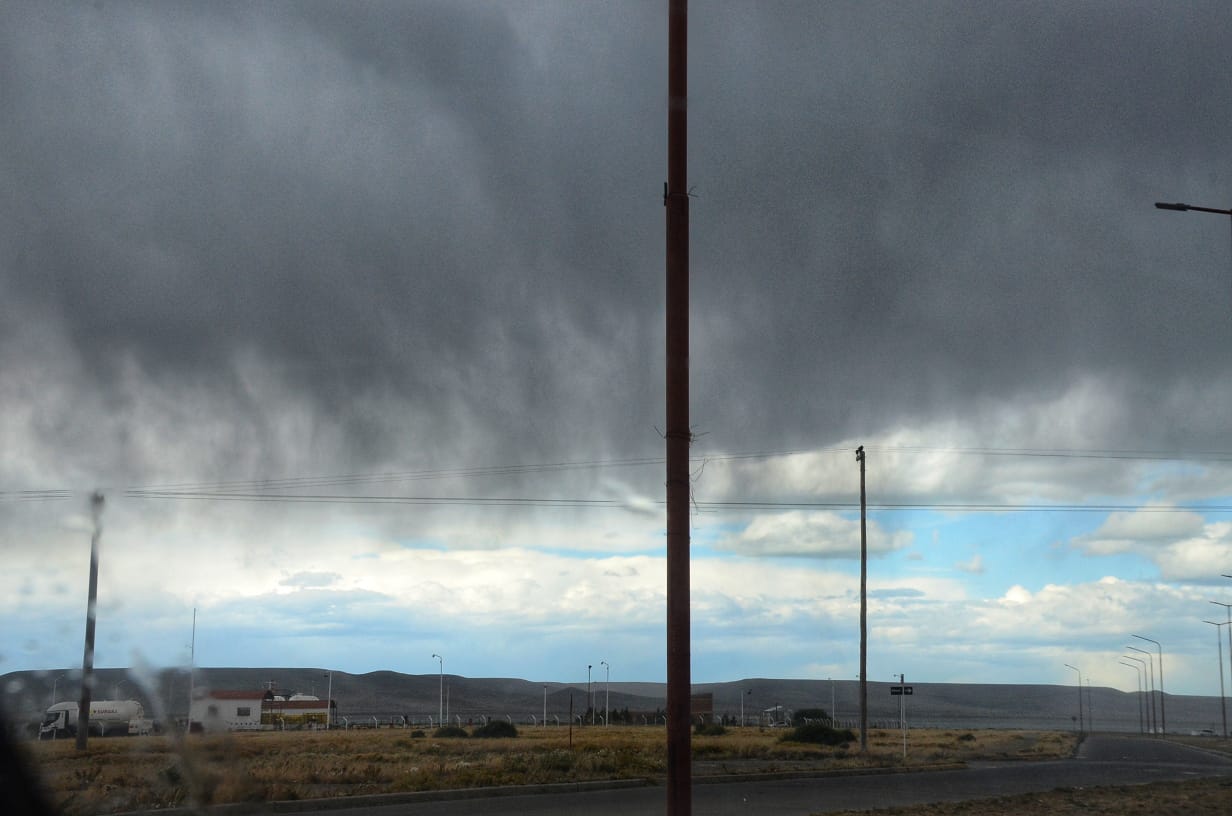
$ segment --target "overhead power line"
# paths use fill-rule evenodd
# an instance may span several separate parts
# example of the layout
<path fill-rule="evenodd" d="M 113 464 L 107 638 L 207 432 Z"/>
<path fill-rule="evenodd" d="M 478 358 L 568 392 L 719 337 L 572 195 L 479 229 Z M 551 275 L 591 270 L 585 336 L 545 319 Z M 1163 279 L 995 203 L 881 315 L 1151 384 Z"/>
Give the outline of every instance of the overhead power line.
<path fill-rule="evenodd" d="M 134 497 L 147 492 L 165 498 L 174 493 L 190 499 L 192 493 L 233 493 L 239 496 L 267 491 L 276 496 L 285 496 L 288 491 L 328 488 L 354 487 L 422 481 L 512 476 L 593 469 L 663 466 L 666 458 L 659 456 L 433 469 L 377 473 L 359 473 L 209 482 L 190 482 L 102 489 L 106 492 L 119 491 Z M 867 445 L 865 450 L 901 454 L 948 454 L 964 456 L 1015 457 L 1090 460 L 1132 460 L 1166 462 L 1232 462 L 1232 451 L 1183 452 L 1123 450 Z M 851 449 L 843 447 L 801 450 L 756 451 L 695 456 L 690 461 L 699 464 L 714 464 L 834 453 L 848 455 Z M 65 489 L 0 491 L 0 501 L 59 501 L 87 495 L 93 491 Z"/>
<path fill-rule="evenodd" d="M 263 503 L 311 503 L 371 505 L 435 505 L 440 506 L 629 509 L 635 507 L 634 502 L 622 499 L 598 499 L 558 497 L 382 496 L 360 496 L 341 494 L 297 494 L 143 490 L 124 493 L 131 498 L 162 500 L 227 501 Z M 1205 505 L 1198 507 L 1159 504 L 1153 505 L 1101 503 L 1093 504 L 998 503 L 993 502 L 977 503 L 888 502 L 868 504 L 869 509 L 885 511 L 987 512 L 995 513 L 1018 512 L 1135 512 L 1168 513 L 1191 512 L 1232 513 L 1232 505 Z M 727 512 L 762 510 L 814 510 L 855 511 L 860 505 L 855 501 L 837 501 L 833 502 L 756 500 L 716 501 L 694 500 L 693 505 L 698 511 Z M 665 501 L 655 500 L 649 504 L 662 507 Z"/>

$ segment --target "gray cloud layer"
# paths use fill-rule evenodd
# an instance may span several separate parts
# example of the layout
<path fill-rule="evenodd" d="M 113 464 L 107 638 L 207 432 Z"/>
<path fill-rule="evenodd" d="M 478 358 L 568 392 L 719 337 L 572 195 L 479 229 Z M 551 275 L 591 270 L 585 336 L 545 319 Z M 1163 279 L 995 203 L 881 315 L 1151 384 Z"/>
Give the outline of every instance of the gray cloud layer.
<path fill-rule="evenodd" d="M 662 278 L 666 15 L 660 4 L 348 3 L 12 3 L 0 10 L 0 172 L 0 307 L 6 399 L 46 399 L 44 418 L 26 442 L 48 453 L 77 438 L 71 459 L 93 449 L 99 463 L 43 470 L 45 478 L 260 475 L 657 454 L 662 420 Z M 1231 198 L 1226 163 L 1232 12 L 1223 4 L 695 3 L 691 50 L 694 421 L 715 450 L 785 449 L 942 417 L 974 416 L 990 401 L 1049 399 L 1084 377 L 1104 378 L 1128 406 L 1117 426 L 1084 429 L 1094 446 L 1220 448 L 1226 416 L 1195 406 L 1228 368 L 1230 290 L 1226 229 L 1209 217 L 1153 212 L 1155 198 L 1224 206 Z M 196 433 L 203 437 L 168 464 L 158 451 Z"/>

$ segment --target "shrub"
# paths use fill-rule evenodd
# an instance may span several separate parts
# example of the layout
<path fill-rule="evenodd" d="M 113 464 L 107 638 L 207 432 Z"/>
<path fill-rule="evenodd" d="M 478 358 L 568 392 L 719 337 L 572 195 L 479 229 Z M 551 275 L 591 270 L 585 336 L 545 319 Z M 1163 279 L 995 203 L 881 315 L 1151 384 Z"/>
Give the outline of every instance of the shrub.
<path fill-rule="evenodd" d="M 973 734 L 969 733 L 965 733 L 957 738 L 959 742 L 973 742 L 976 738 Z"/>
<path fill-rule="evenodd" d="M 421 738 L 425 736 L 425 732 L 422 730 L 413 730 L 410 735 L 411 738 Z"/>
<path fill-rule="evenodd" d="M 517 728 L 508 721 L 495 719 L 490 721 L 485 725 L 475 728 L 472 732 L 472 737 L 483 738 L 502 738 L 517 737 L 518 733 Z"/>
<path fill-rule="evenodd" d="M 793 729 L 781 738 L 780 742 L 793 742 L 835 746 L 855 741 L 855 734 L 849 729 L 835 729 L 823 723 L 815 722 L 803 725 Z"/>
<path fill-rule="evenodd" d="M 698 723 L 695 727 L 693 734 L 703 736 L 720 736 L 727 733 L 727 729 L 723 726 L 717 723 Z"/>
<path fill-rule="evenodd" d="M 445 726 L 436 729 L 433 735 L 436 738 L 464 738 L 468 736 L 467 732 L 462 728 L 455 726 Z"/>

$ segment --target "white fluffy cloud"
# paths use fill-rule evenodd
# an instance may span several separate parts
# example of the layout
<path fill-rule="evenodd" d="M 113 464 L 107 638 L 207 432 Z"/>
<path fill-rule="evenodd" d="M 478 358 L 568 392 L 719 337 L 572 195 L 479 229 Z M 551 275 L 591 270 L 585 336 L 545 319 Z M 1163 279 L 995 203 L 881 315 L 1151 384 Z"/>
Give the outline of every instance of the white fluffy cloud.
<path fill-rule="evenodd" d="M 1198 513 L 1189 511 L 1165 512 L 1139 510 L 1131 512 L 1114 513 L 1094 532 L 1074 538 L 1073 545 L 1090 555 L 1101 556 L 1131 553 L 1147 558 L 1156 564 L 1166 580 L 1209 580 L 1225 571 L 1232 562 L 1232 522 L 1208 522 Z"/>
<path fill-rule="evenodd" d="M 792 511 L 778 514 L 758 516 L 741 531 L 724 537 L 716 545 L 717 549 L 752 556 L 777 557 L 844 558 L 858 557 L 860 550 L 860 534 L 859 521 L 846 518 L 835 513 Z M 887 532 L 874 522 L 867 525 L 868 550 L 874 553 L 885 553 L 910 546 L 914 535 L 905 531 Z"/>

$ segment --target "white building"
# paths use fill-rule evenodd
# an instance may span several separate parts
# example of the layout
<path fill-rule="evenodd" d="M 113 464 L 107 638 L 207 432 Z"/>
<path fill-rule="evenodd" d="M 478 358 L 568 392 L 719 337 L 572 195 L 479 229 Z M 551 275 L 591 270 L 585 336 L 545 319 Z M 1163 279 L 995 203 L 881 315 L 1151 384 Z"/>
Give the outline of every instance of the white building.
<path fill-rule="evenodd" d="M 250 691 L 200 690 L 193 700 L 190 710 L 190 731 L 204 731 L 208 733 L 241 730 L 259 730 L 262 726 L 263 703 L 273 699 L 273 693 L 267 690 Z"/>

